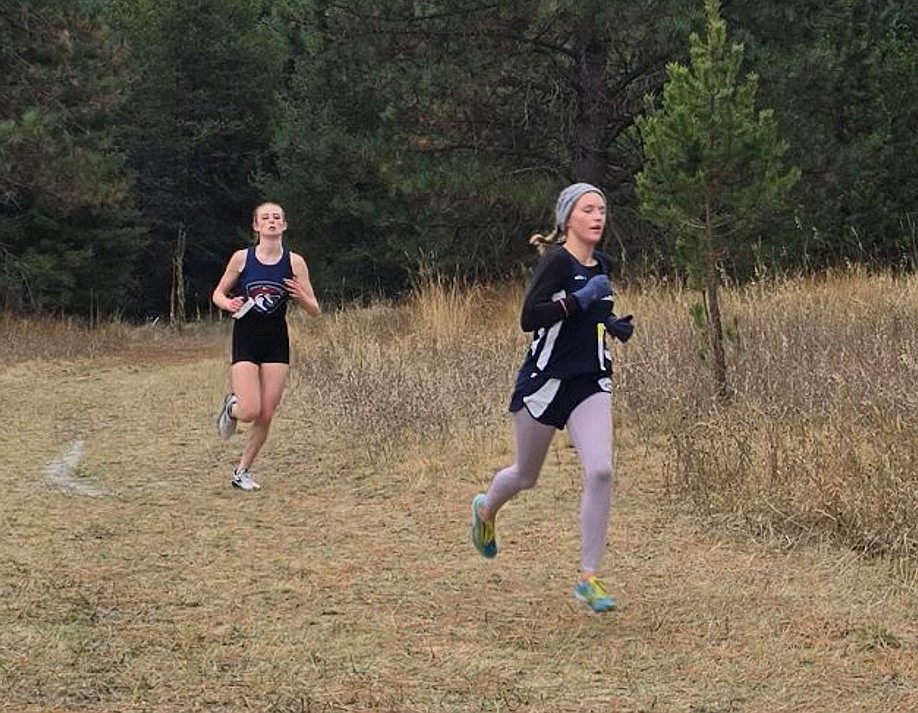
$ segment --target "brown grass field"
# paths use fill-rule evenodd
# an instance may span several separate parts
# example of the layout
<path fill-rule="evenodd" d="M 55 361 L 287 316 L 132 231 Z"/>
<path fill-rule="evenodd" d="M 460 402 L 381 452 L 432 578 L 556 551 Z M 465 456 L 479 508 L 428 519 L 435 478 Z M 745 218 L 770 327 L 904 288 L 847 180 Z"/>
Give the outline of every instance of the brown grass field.
<path fill-rule="evenodd" d="M 579 465 L 563 433 L 556 438 L 539 486 L 508 505 L 497 522 L 502 554 L 491 563 L 477 557 L 467 538 L 469 501 L 512 456 L 506 397 L 527 340 L 516 325 L 520 289 L 504 294 L 432 281 L 404 304 L 340 310 L 313 321 L 291 316 L 295 363 L 271 439 L 255 467 L 265 489 L 248 495 L 228 487 L 243 439 L 217 439 L 212 422 L 227 382 L 228 322 L 171 330 L 110 324 L 88 331 L 64 322 L 0 320 L 0 397 L 7 423 L 0 433 L 0 710 L 21 713 L 240 711 L 295 713 L 336 711 L 731 712 L 915 712 L 918 707 L 918 279 L 855 273 L 729 289 L 724 296 L 730 331 L 731 403 L 714 401 L 703 348 L 687 314 L 695 295 L 666 285 L 620 290 L 618 311 L 637 315 L 633 341 L 615 346 L 617 482 L 604 576 L 621 607 L 611 614 L 591 615 L 570 597 L 578 556 Z"/>

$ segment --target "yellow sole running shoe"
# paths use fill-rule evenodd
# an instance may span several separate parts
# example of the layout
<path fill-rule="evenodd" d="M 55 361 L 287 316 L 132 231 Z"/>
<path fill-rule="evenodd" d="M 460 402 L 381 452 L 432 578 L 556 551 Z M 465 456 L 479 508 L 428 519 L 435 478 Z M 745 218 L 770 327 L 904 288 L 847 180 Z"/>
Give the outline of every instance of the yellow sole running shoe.
<path fill-rule="evenodd" d="M 608 595 L 602 582 L 594 576 L 587 580 L 579 582 L 574 589 L 574 597 L 578 600 L 588 605 L 593 612 L 603 612 L 612 610 L 616 608 L 616 603 L 614 599 Z"/>
<path fill-rule="evenodd" d="M 485 558 L 492 559 L 497 556 L 498 550 L 493 522 L 486 521 L 481 518 L 478 511 L 480 506 L 485 501 L 485 494 L 478 494 L 473 498 L 471 507 L 472 521 L 470 529 L 471 540 L 477 551 Z"/>

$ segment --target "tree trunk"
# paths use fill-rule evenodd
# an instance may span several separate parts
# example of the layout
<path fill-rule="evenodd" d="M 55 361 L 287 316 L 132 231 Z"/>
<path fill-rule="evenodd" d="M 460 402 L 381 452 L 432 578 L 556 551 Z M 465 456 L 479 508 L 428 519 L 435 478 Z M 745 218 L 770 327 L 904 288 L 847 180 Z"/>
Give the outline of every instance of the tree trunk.
<path fill-rule="evenodd" d="M 712 223 L 711 207 L 710 198 L 706 198 L 705 205 L 705 214 L 706 244 L 704 252 L 705 272 L 706 307 L 708 316 L 708 335 L 712 355 L 714 375 L 717 388 L 717 397 L 725 401 L 730 395 L 730 389 L 727 377 L 721 313 L 719 303 L 719 279 L 716 262 L 715 232 Z"/>
<path fill-rule="evenodd" d="M 574 83 L 576 94 L 571 130 L 572 167 L 575 180 L 602 186 L 605 180 L 607 166 L 606 151 L 606 128 L 608 121 L 609 104 L 605 79 L 606 49 L 597 36 L 585 30 L 575 41 L 576 61 Z"/>
<path fill-rule="evenodd" d="M 172 262 L 172 286 L 170 304 L 170 324 L 181 328 L 185 321 L 185 295 L 183 267 L 187 233 L 184 225 L 180 225 Z"/>

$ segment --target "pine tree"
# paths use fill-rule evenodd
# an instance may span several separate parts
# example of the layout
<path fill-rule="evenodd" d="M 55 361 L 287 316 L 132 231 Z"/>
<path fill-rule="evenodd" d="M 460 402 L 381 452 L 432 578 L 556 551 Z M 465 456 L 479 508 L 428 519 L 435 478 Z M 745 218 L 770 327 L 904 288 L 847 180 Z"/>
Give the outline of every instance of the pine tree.
<path fill-rule="evenodd" d="M 293 57 L 283 119 L 274 142 L 278 170 L 262 183 L 296 211 L 290 233 L 297 238 L 296 224 L 311 223 L 303 251 L 317 261 L 316 279 L 322 292 L 350 299 L 373 290 L 394 292 L 404 287 L 420 265 L 438 272 L 495 280 L 518 272 L 520 262 L 534 256 L 526 238 L 550 221 L 550 206 L 565 183 L 584 179 L 603 187 L 617 206 L 633 201 L 632 176 L 640 161 L 630 131 L 646 92 L 660 89 L 666 60 L 684 47 L 690 0 L 589 0 L 516 0 L 504 3 L 464 0 L 446 3 L 280 0 L 272 6 L 286 28 Z M 623 254 L 642 237 L 630 225 L 632 210 L 613 211 L 614 233 Z"/>
<path fill-rule="evenodd" d="M 704 292 L 705 324 L 718 394 L 725 398 L 729 393 L 719 295 L 720 267 L 724 255 L 749 235 L 748 231 L 764 214 L 780 205 L 799 176 L 797 169 L 785 169 L 780 162 L 787 146 L 778 137 L 772 111 L 755 109 L 756 75 L 739 76 L 744 51 L 741 44 L 728 44 L 725 21 L 721 18 L 719 0 L 706 0 L 707 34 L 703 39 L 693 32 L 689 42 L 691 67 L 672 62 L 667 68 L 667 78 L 660 107 L 649 106 L 648 113 L 637 121 L 644 144 L 646 162 L 636 181 L 643 212 L 677 234 L 678 252 L 685 260 L 690 274 Z"/>
<path fill-rule="evenodd" d="M 260 198 L 250 179 L 266 159 L 277 110 L 277 89 L 284 60 L 275 29 L 265 19 L 261 0 L 112 0 L 111 15 L 123 37 L 131 45 L 135 74 L 126 104 L 119 118 L 118 140 L 136 174 L 136 199 L 150 238 L 141 280 L 143 300 L 137 308 L 149 313 L 168 313 L 180 324 L 186 317 L 182 302 L 191 310 L 210 307 L 210 294 L 232 250 L 244 245 L 250 234 L 251 211 Z"/>
<path fill-rule="evenodd" d="M 143 241 L 133 224 L 129 182 L 121 154 L 113 146 L 111 125 L 126 78 L 126 64 L 120 47 L 101 22 L 96 4 L 87 0 L 79 5 L 61 0 L 22 0 L 2 4 L 0 11 L 0 309 L 15 311 L 43 310 L 95 315 L 120 311 L 132 287 L 132 267 Z"/>

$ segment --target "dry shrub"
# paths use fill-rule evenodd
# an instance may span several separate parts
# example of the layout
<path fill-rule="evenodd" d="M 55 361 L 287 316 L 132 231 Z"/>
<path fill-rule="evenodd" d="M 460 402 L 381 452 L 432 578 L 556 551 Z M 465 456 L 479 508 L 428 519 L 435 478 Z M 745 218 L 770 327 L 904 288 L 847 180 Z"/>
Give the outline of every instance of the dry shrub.
<path fill-rule="evenodd" d="M 918 279 L 853 271 L 807 279 L 760 283 L 723 291 L 730 381 L 736 391 L 729 405 L 718 404 L 706 359 L 706 348 L 688 313 L 700 296 L 677 285 L 656 284 L 620 291 L 616 311 L 636 314 L 636 336 L 626 345 L 614 344 L 617 428 L 642 434 L 649 444 L 668 438 L 667 481 L 671 494 L 708 512 L 740 517 L 757 531 L 799 536 L 827 536 L 868 552 L 890 552 L 916 562 L 918 428 L 918 325 Z M 430 458 L 442 453 L 481 458 L 508 445 L 506 403 L 515 373 L 529 340 L 517 323 L 522 284 L 495 290 L 432 277 L 422 282 L 402 305 L 378 303 L 366 308 L 344 308 L 319 320 L 291 319 L 291 331 L 296 352 L 286 406 L 317 418 L 365 462 Z M 225 325 L 191 325 L 180 333 L 164 327 L 132 327 L 116 321 L 88 328 L 77 322 L 48 319 L 19 320 L 0 315 L 0 355 L 5 363 L 115 355 L 174 358 L 185 345 L 193 353 L 206 340 L 224 350 Z"/>
<path fill-rule="evenodd" d="M 916 279 L 851 272 L 818 279 L 759 285 L 726 294 L 725 306 L 736 333 L 731 349 L 730 378 L 736 394 L 728 406 L 720 407 L 710 400 L 706 410 L 699 409 L 699 390 L 674 384 L 670 424 L 672 449 L 668 481 L 675 494 L 686 497 L 709 512 L 742 514 L 756 529 L 787 534 L 830 537 L 866 552 L 889 553 L 918 562 L 918 498 L 916 494 L 918 454 L 918 403 L 913 386 L 918 382 L 918 283 Z"/>
<path fill-rule="evenodd" d="M 0 312 L 0 360 L 8 365 L 30 361 L 66 361 L 117 356 L 137 356 L 142 360 L 145 354 L 173 354 L 198 352 L 205 343 L 209 345 L 222 330 L 221 326 L 203 322 L 188 323 L 180 329 L 163 324 L 134 325 L 115 319 L 96 322 L 91 325 L 82 320 L 69 318 L 63 319 L 46 316 L 23 318 Z"/>
<path fill-rule="evenodd" d="M 55 359 L 71 359 L 93 357 L 121 349 L 131 328 L 117 321 L 101 323 L 90 329 L 77 320 L 46 317 L 20 318 L 7 314 L 0 314 L 0 360 L 6 363 L 15 363 L 36 359 L 50 360 Z"/>
<path fill-rule="evenodd" d="M 748 523 L 755 532 L 776 533 L 809 539 L 830 535 L 851 546 L 870 553 L 891 553 L 918 561 L 918 495 L 914 481 L 916 451 L 902 436 L 883 443 L 864 438 L 860 426 L 843 422 L 801 422 L 790 424 L 774 423 L 760 414 L 748 412 L 693 425 L 673 435 L 674 460 L 668 473 L 670 487 L 689 496 L 694 504 L 709 514 L 735 513 Z"/>
<path fill-rule="evenodd" d="M 707 375 L 700 369 L 698 336 L 693 332 L 689 316 L 690 305 L 698 299 L 697 295 L 678 286 L 662 283 L 626 290 L 617 290 L 615 309 L 617 314 L 634 314 L 635 334 L 627 344 L 613 343 L 615 395 L 616 408 L 626 423 L 641 426 L 650 432 L 667 432 L 680 423 L 683 417 L 680 408 L 692 413 L 705 409 L 712 393 Z"/>
<path fill-rule="evenodd" d="M 362 310 L 344 310 L 298 328 L 294 340 L 302 352 L 292 371 L 288 403 L 309 412 L 318 403 L 343 439 L 353 440 L 355 451 L 372 460 L 407 457 L 432 448 L 465 452 L 486 447 L 495 429 L 504 424 L 506 411 L 501 402 L 507 399 L 517 363 L 525 348 L 525 335 L 504 322 L 505 301 L 481 288 L 461 288 L 455 283 L 432 281 L 418 288 L 401 307 L 378 304 Z"/>

